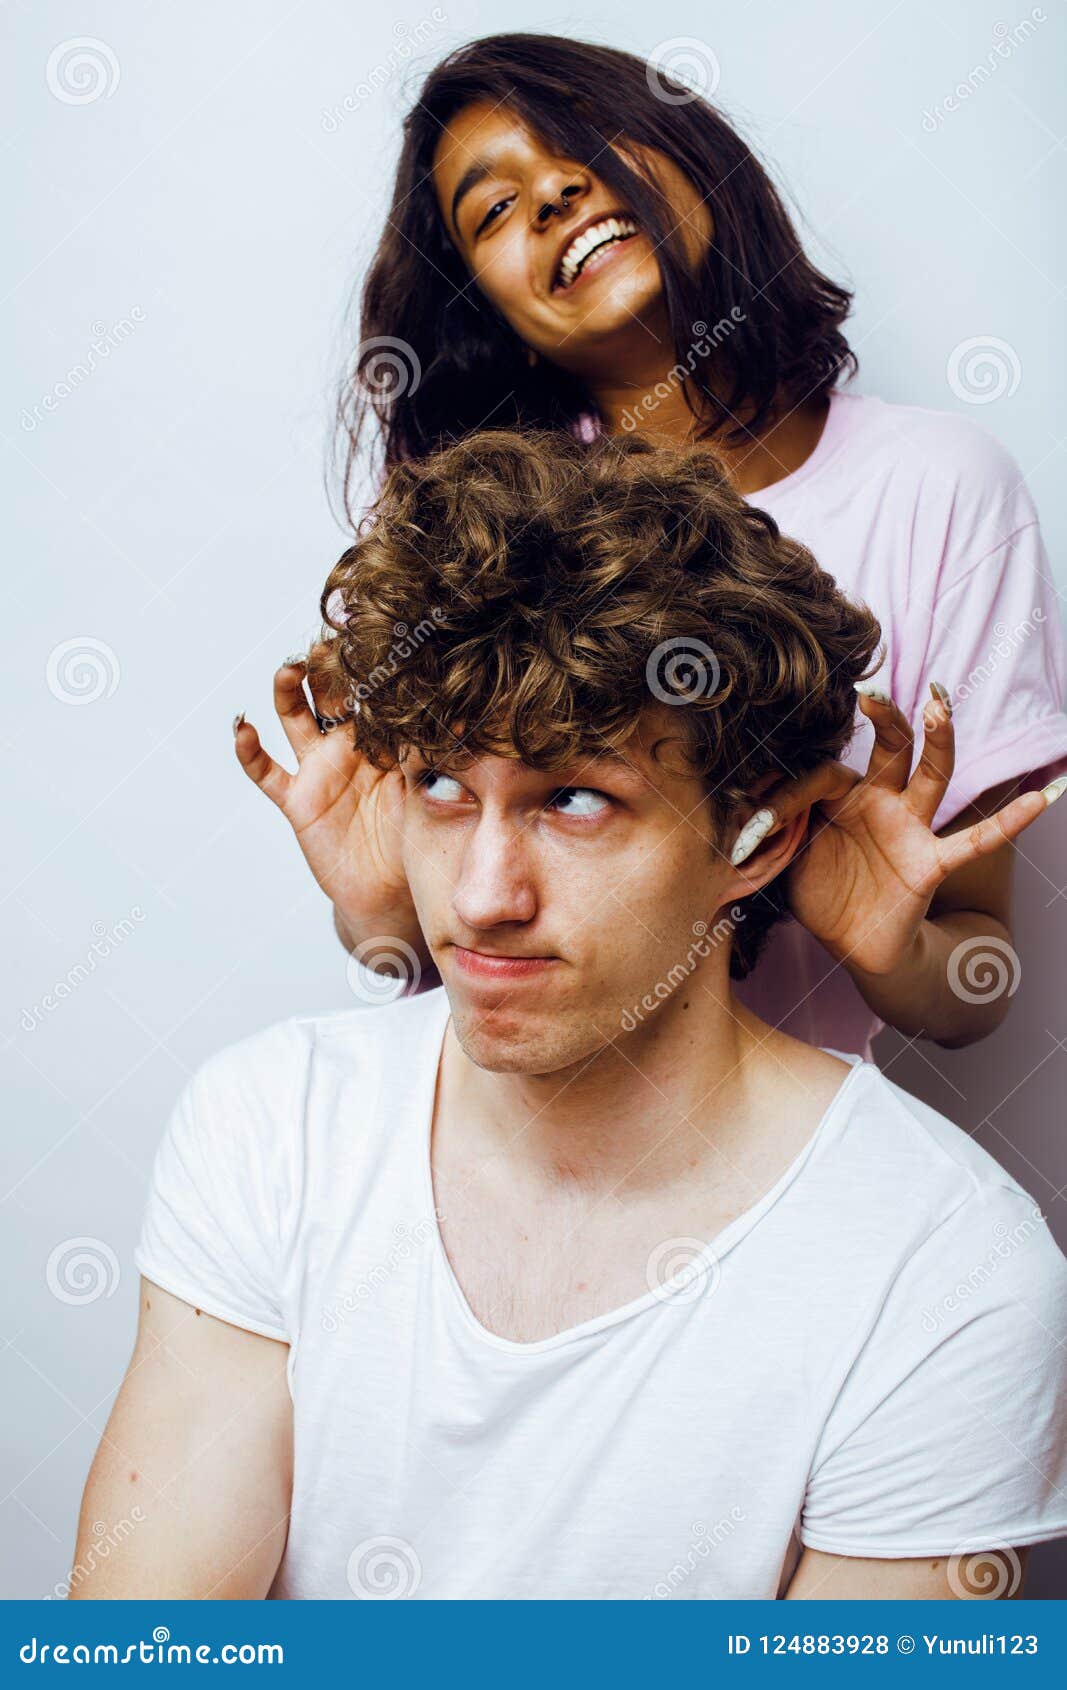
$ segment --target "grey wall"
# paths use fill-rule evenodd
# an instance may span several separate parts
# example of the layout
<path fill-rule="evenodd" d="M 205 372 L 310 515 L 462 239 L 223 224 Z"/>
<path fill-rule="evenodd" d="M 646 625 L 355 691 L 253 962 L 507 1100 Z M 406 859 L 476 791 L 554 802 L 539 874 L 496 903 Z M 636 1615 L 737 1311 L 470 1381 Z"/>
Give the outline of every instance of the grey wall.
<path fill-rule="evenodd" d="M 137 1286 L 131 1253 L 154 1144 L 181 1082 L 206 1053 L 280 1016 L 352 1002 L 326 906 L 304 872 L 285 827 L 233 763 L 230 718 L 244 708 L 280 752 L 269 705 L 272 668 L 315 628 L 318 588 L 343 542 L 323 499 L 324 442 L 347 293 L 374 243 L 412 77 L 458 40 L 508 26 L 593 36 L 649 54 L 667 38 L 695 37 L 697 63 L 721 72 L 716 96 L 780 170 L 804 216 L 816 256 L 855 285 L 862 392 L 969 413 L 1013 449 L 1037 499 L 1061 584 L 1067 509 L 1061 411 L 1064 276 L 1063 15 L 968 1 L 856 6 L 853 0 L 719 6 L 680 0 L 665 11 L 627 0 L 583 9 L 464 0 L 366 7 L 321 0 L 136 7 L 47 2 L 8 13 L 17 42 L 4 67 L 2 164 L 9 208 L 3 254 L 6 694 L 3 730 L 4 1048 L 8 1128 L 3 1137 L 2 1389 L 8 1418 L 1 1472 L 0 1595 L 44 1595 L 66 1574 L 81 1483 L 129 1350 Z M 1024 974 L 1007 1028 L 977 1049 L 951 1054 L 884 1036 L 880 1053 L 892 1076 L 969 1128 L 1029 1187 L 1065 1240 L 1065 803 L 1021 849 L 1019 931 Z M 1021 374 L 1014 393 L 969 407 L 946 384 L 948 354 L 971 336 L 1006 342 Z M 52 1251 L 84 1237 L 100 1271 L 86 1301 L 65 1301 L 48 1288 Z M 1037 1553 L 1030 1594 L 1052 1594 L 1058 1550 Z"/>

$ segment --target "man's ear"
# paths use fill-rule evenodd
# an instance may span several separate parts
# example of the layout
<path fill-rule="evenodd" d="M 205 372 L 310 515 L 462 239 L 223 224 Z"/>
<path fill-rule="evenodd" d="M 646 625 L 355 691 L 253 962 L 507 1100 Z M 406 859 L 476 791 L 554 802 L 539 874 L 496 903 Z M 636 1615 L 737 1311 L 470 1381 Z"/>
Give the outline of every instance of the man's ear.
<path fill-rule="evenodd" d="M 757 808 L 742 825 L 735 837 L 730 850 L 730 860 L 737 876 L 737 890 L 730 893 L 731 897 L 747 896 L 763 887 L 783 872 L 806 841 L 811 809 L 810 805 L 803 807 L 781 821 L 768 808 Z"/>

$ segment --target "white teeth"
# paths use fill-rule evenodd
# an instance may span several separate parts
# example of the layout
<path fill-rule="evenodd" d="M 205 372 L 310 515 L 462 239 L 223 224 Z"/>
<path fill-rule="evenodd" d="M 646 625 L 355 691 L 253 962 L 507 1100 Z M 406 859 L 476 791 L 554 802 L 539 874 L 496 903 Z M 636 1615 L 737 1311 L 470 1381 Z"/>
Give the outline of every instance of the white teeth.
<path fill-rule="evenodd" d="M 559 266 L 559 285 L 566 287 L 573 282 L 586 259 L 597 248 L 612 240 L 626 238 L 637 233 L 637 225 L 628 218 L 607 217 L 592 225 L 577 235 L 566 248 Z"/>

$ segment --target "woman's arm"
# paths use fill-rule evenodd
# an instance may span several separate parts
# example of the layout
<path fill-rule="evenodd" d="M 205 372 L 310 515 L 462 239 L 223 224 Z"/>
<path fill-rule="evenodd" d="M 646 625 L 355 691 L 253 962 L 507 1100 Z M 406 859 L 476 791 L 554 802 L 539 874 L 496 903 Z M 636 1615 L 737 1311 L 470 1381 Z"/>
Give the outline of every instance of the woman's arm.
<path fill-rule="evenodd" d="M 896 969 L 885 975 L 869 974 L 846 959 L 845 965 L 869 1006 L 882 1020 L 907 1036 L 922 1035 L 947 1048 L 962 1047 L 989 1034 L 1005 1019 L 1012 998 L 1007 983 L 1019 976 L 1010 923 L 1014 852 L 1007 843 L 950 874 L 935 894 L 910 950 Z M 982 824 L 1014 796 L 1017 782 L 1005 782 L 984 793 L 943 829 L 939 837 L 949 837 Z M 1004 990 L 991 989 L 1003 978 Z"/>
<path fill-rule="evenodd" d="M 234 723 L 235 753 L 245 773 L 286 817 L 316 881 L 333 905 L 335 930 L 349 952 L 361 944 L 395 938 L 414 950 L 422 962 L 429 962 L 401 862 L 402 779 L 396 770 L 383 773 L 369 766 L 353 746 L 350 728 L 344 722 L 324 733 L 304 689 L 308 660 L 295 657 L 275 672 L 274 706 L 298 765 L 295 774 L 283 768 L 262 746 L 256 728 L 241 715 Z M 316 700 L 324 714 L 331 700 Z"/>
<path fill-rule="evenodd" d="M 939 834 L 931 826 L 952 778 L 955 736 L 943 689 L 933 686 L 925 709 L 922 753 L 912 772 L 914 738 L 908 719 L 884 693 L 861 691 L 861 708 L 876 732 L 868 768 L 863 776 L 840 764 L 825 764 L 800 779 L 780 783 L 763 797 L 763 808 L 746 824 L 735 846 L 734 862 L 748 861 L 768 838 L 805 808 L 811 813 L 810 835 L 786 871 L 790 911 L 853 978 L 868 1005 L 881 1019 L 909 1036 L 921 1034 L 947 1046 L 964 1045 L 989 1033 L 1006 1014 L 1010 993 L 971 989 L 986 970 L 1015 972 L 1018 968 L 1010 934 L 1011 842 L 1063 793 L 1067 779 L 1008 799 L 1016 782 L 994 787 Z"/>

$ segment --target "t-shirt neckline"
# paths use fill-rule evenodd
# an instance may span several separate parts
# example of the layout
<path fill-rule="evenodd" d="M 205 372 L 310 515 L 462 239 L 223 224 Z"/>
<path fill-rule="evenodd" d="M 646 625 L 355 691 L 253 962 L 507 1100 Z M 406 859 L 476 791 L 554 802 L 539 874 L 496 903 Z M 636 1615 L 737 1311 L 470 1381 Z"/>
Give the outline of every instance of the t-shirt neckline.
<path fill-rule="evenodd" d="M 451 1265 L 439 1228 L 432 1172 L 432 1133 L 440 1066 L 451 1015 L 445 990 L 437 987 L 443 1000 L 427 1041 L 429 1061 L 424 1064 L 416 1111 L 419 1127 L 417 1135 L 421 1183 L 432 1235 L 431 1248 L 435 1266 L 442 1272 L 463 1325 L 480 1342 L 503 1353 L 519 1356 L 542 1354 L 580 1341 L 621 1324 L 647 1309 L 672 1301 L 661 1286 L 613 1309 L 543 1338 L 524 1343 L 490 1331 L 475 1315 Z M 750 1207 L 732 1221 L 688 1260 L 683 1275 L 676 1274 L 665 1283 L 668 1287 L 678 1280 L 678 1292 L 692 1285 L 694 1272 L 711 1273 L 716 1265 L 767 1213 L 795 1180 L 819 1144 L 825 1140 L 840 1117 L 844 1101 L 856 1087 L 858 1073 L 873 1066 L 856 1054 L 820 1047 L 849 1064 L 850 1072 L 845 1076 L 808 1140 L 772 1187 Z"/>
<path fill-rule="evenodd" d="M 835 455 L 845 434 L 844 419 L 848 407 L 858 396 L 832 389 L 828 395 L 829 406 L 821 434 L 813 450 L 805 460 L 792 471 L 778 480 L 744 495 L 748 502 L 758 506 L 789 493 L 821 472 L 828 460 Z"/>

